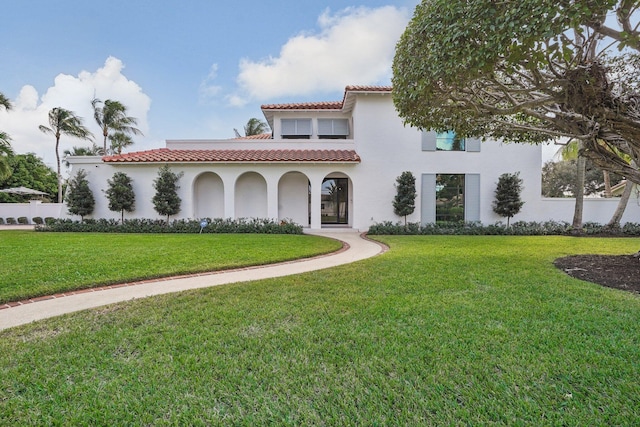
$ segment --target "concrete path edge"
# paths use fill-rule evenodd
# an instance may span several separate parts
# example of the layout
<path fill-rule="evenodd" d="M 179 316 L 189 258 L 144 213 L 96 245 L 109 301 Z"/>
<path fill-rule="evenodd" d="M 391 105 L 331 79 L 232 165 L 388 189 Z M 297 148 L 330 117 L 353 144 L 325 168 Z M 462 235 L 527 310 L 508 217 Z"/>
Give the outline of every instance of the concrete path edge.
<path fill-rule="evenodd" d="M 306 233 L 335 239 L 343 242 L 343 249 L 331 254 L 293 261 L 254 267 L 147 281 L 79 291 L 59 295 L 32 299 L 27 303 L 12 305 L 0 310 L 0 331 L 44 319 L 69 313 L 134 299 L 226 284 L 280 277 L 333 267 L 358 261 L 378 255 L 388 250 L 383 244 L 369 239 L 362 233 L 343 231 L 310 231 Z"/>

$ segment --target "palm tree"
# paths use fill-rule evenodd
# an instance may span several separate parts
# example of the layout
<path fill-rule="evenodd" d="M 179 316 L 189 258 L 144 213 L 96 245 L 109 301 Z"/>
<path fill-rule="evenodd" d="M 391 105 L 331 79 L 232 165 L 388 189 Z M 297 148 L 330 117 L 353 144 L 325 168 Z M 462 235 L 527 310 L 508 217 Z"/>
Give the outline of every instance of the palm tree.
<path fill-rule="evenodd" d="M 13 154 L 12 148 L 10 144 L 10 137 L 4 132 L 0 131 L 0 179 L 4 179 L 8 177 L 11 173 L 11 169 L 7 161 L 7 157 Z"/>
<path fill-rule="evenodd" d="M 262 121 L 257 118 L 250 118 L 244 128 L 245 136 L 249 136 L 258 135 L 265 133 L 269 131 L 269 127 L 267 123 Z M 235 134 L 238 138 L 242 137 L 238 131 L 234 129 Z"/>
<path fill-rule="evenodd" d="M 10 143 L 12 138 L 6 133 L 0 130 L 0 179 L 3 179 L 7 177 L 11 174 L 11 169 L 7 162 L 6 157 L 13 154 L 12 148 Z M 4 94 L 0 93 L 0 107 L 4 107 L 4 109 L 9 110 L 13 107 L 12 106 L 8 98 Z"/>
<path fill-rule="evenodd" d="M 101 127 L 103 138 L 103 149 L 106 154 L 112 150 L 107 150 L 107 141 L 111 131 L 121 133 L 125 135 L 131 134 L 138 135 L 142 135 L 142 131 L 133 126 L 137 124 L 137 119 L 133 117 L 127 116 L 127 107 L 118 101 L 107 99 L 104 102 L 95 97 L 91 102 L 94 112 L 94 116 L 96 123 Z"/>
<path fill-rule="evenodd" d="M 63 134 L 85 140 L 91 140 L 93 135 L 82 123 L 82 119 L 70 111 L 59 107 L 55 107 L 49 111 L 48 117 L 50 127 L 40 125 L 39 128 L 42 132 L 54 135 L 56 139 L 56 154 L 58 182 L 58 203 L 62 203 L 62 185 L 61 164 L 59 152 L 59 148 L 60 138 Z"/>
<path fill-rule="evenodd" d="M 12 107 L 12 106 L 9 100 L 4 94 L 0 93 L 0 106 L 4 107 L 6 110 L 10 110 Z"/>
<path fill-rule="evenodd" d="M 104 155 L 102 148 L 97 146 L 94 142 L 91 147 L 78 147 L 74 146 L 71 150 L 68 149 L 63 151 L 64 158 L 63 162 L 68 168 L 69 162 L 67 161 L 67 157 L 72 156 L 99 156 Z"/>
<path fill-rule="evenodd" d="M 133 144 L 132 138 L 128 135 L 120 131 L 119 131 L 109 135 L 109 139 L 111 143 L 111 150 L 113 154 L 121 154 L 123 148 L 125 148 Z"/>

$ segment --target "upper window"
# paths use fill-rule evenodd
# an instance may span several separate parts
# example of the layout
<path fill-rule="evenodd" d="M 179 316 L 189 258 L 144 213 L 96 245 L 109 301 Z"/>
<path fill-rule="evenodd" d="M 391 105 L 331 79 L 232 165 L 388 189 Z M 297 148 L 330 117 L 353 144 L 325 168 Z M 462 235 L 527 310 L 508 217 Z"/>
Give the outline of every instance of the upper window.
<path fill-rule="evenodd" d="M 349 127 L 347 119 L 318 119 L 318 138 L 323 139 L 346 139 L 349 134 Z"/>
<path fill-rule="evenodd" d="M 437 133 L 436 136 L 436 149 L 440 151 L 465 151 L 465 139 L 463 138 L 457 137 L 453 131 L 447 131 L 449 132 Z"/>
<path fill-rule="evenodd" d="M 312 131 L 311 119 L 281 119 L 281 130 L 282 138 L 287 139 L 308 139 L 311 137 Z"/>

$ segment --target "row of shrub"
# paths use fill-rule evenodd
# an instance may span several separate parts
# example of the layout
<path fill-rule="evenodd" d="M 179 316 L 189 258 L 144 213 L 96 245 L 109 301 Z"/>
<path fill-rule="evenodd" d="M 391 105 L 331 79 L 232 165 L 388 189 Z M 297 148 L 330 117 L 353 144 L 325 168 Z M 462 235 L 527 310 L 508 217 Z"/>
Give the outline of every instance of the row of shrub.
<path fill-rule="evenodd" d="M 219 218 L 211 219 L 207 218 L 203 220 L 190 220 L 182 219 L 170 221 L 155 219 L 127 219 L 122 222 L 114 219 L 85 219 L 81 221 L 66 219 L 59 219 L 36 226 L 36 231 L 67 232 L 100 232 L 123 233 L 249 233 L 272 234 L 302 234 L 302 226 L 287 220 L 278 221 L 274 220 L 253 218 L 249 219 L 223 219 Z"/>
<path fill-rule="evenodd" d="M 501 222 L 490 225 L 483 225 L 478 222 L 452 222 L 434 223 L 423 225 L 419 223 L 409 223 L 405 226 L 405 224 L 388 221 L 376 224 L 369 228 L 368 234 L 373 235 L 521 235 L 525 236 L 542 235 L 569 235 L 610 236 L 640 236 L 640 224 L 634 223 L 627 223 L 623 226 L 614 228 L 591 222 L 584 223 L 581 230 L 574 230 L 569 222 L 548 221 L 544 222 L 528 222 L 522 221 L 513 223 L 508 227 Z"/>

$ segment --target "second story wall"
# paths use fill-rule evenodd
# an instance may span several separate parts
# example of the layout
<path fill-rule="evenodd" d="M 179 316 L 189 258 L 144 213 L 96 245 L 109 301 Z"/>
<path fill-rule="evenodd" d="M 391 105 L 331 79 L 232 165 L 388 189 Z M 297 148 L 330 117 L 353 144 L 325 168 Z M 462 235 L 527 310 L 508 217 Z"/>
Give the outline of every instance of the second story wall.
<path fill-rule="evenodd" d="M 390 93 L 376 94 L 358 94 L 353 110 L 354 136 L 355 147 L 362 160 L 356 169 L 358 176 L 367 181 L 358 194 L 366 205 L 374 204 L 384 211 L 386 218 L 394 218 L 392 200 L 396 193 L 395 180 L 404 171 L 410 171 L 415 175 L 418 195 L 415 206 L 420 206 L 422 194 L 420 186 L 422 176 L 426 174 L 473 174 L 479 178 L 480 220 L 491 224 L 502 219 L 491 211 L 495 188 L 499 177 L 502 173 L 519 173 L 524 182 L 523 199 L 531 201 L 532 208 L 541 200 L 541 147 L 525 144 L 512 144 L 494 141 L 477 142 L 470 141 L 467 145 L 471 151 L 440 151 L 429 149 L 423 144 L 426 138 L 435 137 L 410 126 L 405 126 L 395 110 Z M 422 220 L 416 208 L 416 213 L 408 219 L 415 222 Z M 523 213 L 525 218 L 528 207 L 524 206 Z M 535 218 L 535 212 L 531 210 L 531 218 Z"/>

